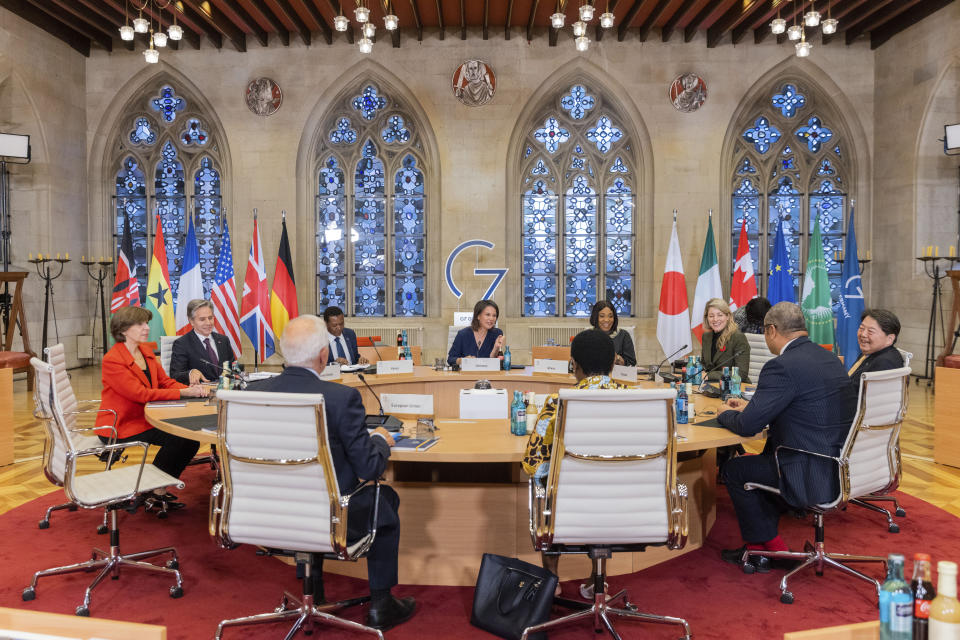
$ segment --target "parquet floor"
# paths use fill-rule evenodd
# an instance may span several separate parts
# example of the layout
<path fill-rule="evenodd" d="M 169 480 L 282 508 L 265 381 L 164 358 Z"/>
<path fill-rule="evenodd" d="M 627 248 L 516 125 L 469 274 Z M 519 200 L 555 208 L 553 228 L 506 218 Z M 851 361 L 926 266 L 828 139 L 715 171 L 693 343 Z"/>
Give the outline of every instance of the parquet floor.
<path fill-rule="evenodd" d="M 933 427 L 934 401 L 932 391 L 925 386 L 911 383 L 908 415 L 902 430 L 901 443 L 903 466 L 902 490 L 938 506 L 960 517 L 960 469 L 934 464 L 933 459 Z M 33 405 L 32 396 L 27 393 L 25 381 L 16 381 L 14 387 L 15 464 L 0 468 L 0 514 L 42 495 L 57 490 L 42 476 L 41 463 L 44 435 L 42 425 L 32 415 Z M 100 389 L 100 371 L 98 367 L 89 367 L 71 371 L 71 382 L 80 400 L 98 398 Z M 89 459 L 86 463 L 90 469 L 103 468 L 95 459 Z M 139 462 L 138 454 L 131 454 L 126 464 Z"/>

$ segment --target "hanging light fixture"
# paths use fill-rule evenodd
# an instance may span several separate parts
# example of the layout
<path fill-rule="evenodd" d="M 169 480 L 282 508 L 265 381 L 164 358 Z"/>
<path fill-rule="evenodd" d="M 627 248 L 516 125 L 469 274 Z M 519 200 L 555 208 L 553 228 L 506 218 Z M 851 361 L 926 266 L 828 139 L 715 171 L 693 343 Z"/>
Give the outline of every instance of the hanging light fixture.
<path fill-rule="evenodd" d="M 149 39 L 149 49 L 144 50 L 143 54 L 146 62 L 149 64 L 156 64 L 159 60 L 159 51 L 154 48 L 154 33 L 152 24 L 148 24 L 148 28 L 150 36 Z"/>
<path fill-rule="evenodd" d="M 149 0 L 144 0 L 143 6 L 138 9 L 138 17 L 133 20 L 133 28 L 136 33 L 146 34 L 149 30 L 149 24 L 147 20 L 143 18 L 142 13 L 143 9 L 148 4 Z"/>
<path fill-rule="evenodd" d="M 802 31 L 800 41 L 795 44 L 796 54 L 797 57 L 807 57 L 810 55 L 810 51 L 812 47 L 810 43 L 805 40 L 805 35 Z"/>
<path fill-rule="evenodd" d="M 386 30 L 391 31 L 396 30 L 398 26 L 398 17 L 392 12 L 392 0 L 383 0 L 384 16 L 384 23 Z"/>
<path fill-rule="evenodd" d="M 369 54 L 372 50 L 373 46 L 373 42 L 368 38 L 364 37 L 359 40 L 358 44 L 360 52 L 364 54 Z"/>
<path fill-rule="evenodd" d="M 183 29 L 176 22 L 177 9 L 175 5 L 171 10 L 172 20 L 172 24 L 168 27 L 167 32 L 170 40 L 179 41 L 183 38 Z"/>
<path fill-rule="evenodd" d="M 370 10 L 365 5 L 364 0 L 357 0 L 357 6 L 354 12 L 355 18 L 359 23 L 363 24 L 369 21 Z"/>
<path fill-rule="evenodd" d="M 364 22 L 361 28 L 362 35 L 366 38 L 373 38 L 375 34 L 376 29 L 375 25 L 371 22 Z"/>
<path fill-rule="evenodd" d="M 562 10 L 565 0 L 557 0 L 555 12 L 550 17 L 552 28 L 560 30 L 559 29 L 563 28 L 565 21 L 565 15 Z"/>
<path fill-rule="evenodd" d="M 156 31 L 152 36 L 153 44 L 158 48 L 166 47 L 168 38 L 167 34 L 162 31 Z"/>
<path fill-rule="evenodd" d="M 592 20 L 594 16 L 595 8 L 589 1 L 579 7 L 579 15 L 581 21 L 588 22 Z"/>
<path fill-rule="evenodd" d="M 811 27 L 811 28 L 819 26 L 821 19 L 821 14 L 815 10 L 813 0 L 811 0 L 810 10 L 804 15 L 804 23 L 807 27 Z"/>
<path fill-rule="evenodd" d="M 126 2 L 125 3 L 124 13 L 125 21 L 124 25 L 119 28 L 121 39 L 125 41 L 133 41 L 135 33 L 133 28 L 129 25 L 127 12 L 128 6 Z"/>
<path fill-rule="evenodd" d="M 587 25 L 583 20 L 578 20 L 572 24 L 573 33 L 575 37 L 585 36 Z"/>
<path fill-rule="evenodd" d="M 782 18 L 780 14 L 780 9 L 778 5 L 777 17 L 770 23 L 771 31 L 774 35 L 779 35 L 784 33 L 786 29 L 786 21 Z"/>
<path fill-rule="evenodd" d="M 787 30 L 787 36 L 790 41 L 796 41 L 801 39 L 802 35 L 802 27 L 799 25 L 791 25 Z"/>
<path fill-rule="evenodd" d="M 610 11 L 609 4 L 609 0 L 607 0 L 606 11 L 600 15 L 600 24 L 602 28 L 607 29 L 611 28 L 614 24 L 615 18 L 614 14 Z"/>
<path fill-rule="evenodd" d="M 335 30 L 339 32 L 344 32 L 348 30 L 349 26 L 349 19 L 342 15 L 338 15 L 333 19 Z"/>
<path fill-rule="evenodd" d="M 828 35 L 833 34 L 836 32 L 838 24 L 838 20 L 834 19 L 830 17 L 830 5 L 828 2 L 827 16 L 828 17 L 821 22 L 821 29 L 823 34 Z"/>
<path fill-rule="evenodd" d="M 580 36 L 575 39 L 575 44 L 577 52 L 584 52 L 588 50 L 590 41 L 588 37 L 584 36 Z"/>

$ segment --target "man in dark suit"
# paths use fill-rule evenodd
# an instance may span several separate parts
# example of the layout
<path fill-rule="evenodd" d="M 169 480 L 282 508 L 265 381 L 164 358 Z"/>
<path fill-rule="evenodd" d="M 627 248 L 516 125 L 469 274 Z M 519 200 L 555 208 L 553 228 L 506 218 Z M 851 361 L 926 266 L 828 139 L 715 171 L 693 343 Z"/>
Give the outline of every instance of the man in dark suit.
<path fill-rule="evenodd" d="M 884 309 L 865 309 L 862 313 L 857 335 L 861 356 L 849 367 L 849 377 L 855 388 L 859 389 L 860 378 L 865 372 L 895 369 L 904 366 L 904 359 L 899 350 L 895 345 L 901 326 L 896 314 Z"/>
<path fill-rule="evenodd" d="M 331 454 L 341 492 L 349 494 L 364 479 L 377 479 L 384 472 L 394 440 L 382 427 L 369 434 L 365 426 L 365 412 L 359 392 L 355 389 L 318 378 L 328 362 L 329 337 L 322 319 L 312 315 L 301 315 L 288 323 L 280 340 L 280 346 L 287 366 L 279 376 L 252 383 L 248 389 L 274 392 L 323 394 Z M 416 607 L 413 597 L 399 599 L 391 595 L 391 588 L 398 583 L 399 497 L 390 486 L 381 485 L 375 540 L 367 556 L 368 579 L 371 593 L 371 604 L 367 617 L 367 625 L 383 631 L 411 618 Z M 374 506 L 374 487 L 368 486 L 351 498 L 348 513 L 348 544 L 367 534 Z"/>
<path fill-rule="evenodd" d="M 797 304 L 782 302 L 773 306 L 763 319 L 767 347 L 778 356 L 765 363 L 760 373 L 757 388 L 750 402 L 735 398 L 728 400 L 717 419 L 722 425 L 742 436 L 753 436 L 769 424 L 769 433 L 762 454 L 733 458 L 723 466 L 722 473 L 737 515 L 742 537 L 748 549 L 787 550 L 787 546 L 778 534 L 778 521 L 784 505 L 776 495 L 762 490 L 745 490 L 744 483 L 751 482 L 779 488 L 783 500 L 796 508 L 834 500 L 839 492 L 837 465 L 831 460 L 785 450 L 779 452 L 780 475 L 774 457 L 777 447 L 782 445 L 831 456 L 838 456 L 856 411 L 856 397 L 842 364 L 836 356 L 808 339 L 803 312 Z M 723 559 L 739 564 L 744 550 L 723 550 Z M 765 558 L 752 558 L 759 571 L 768 571 L 771 563 Z"/>
<path fill-rule="evenodd" d="M 323 314 L 323 319 L 330 337 L 330 346 L 328 358 L 328 363 L 337 363 L 342 365 L 359 364 L 367 364 L 368 360 L 359 354 L 356 335 L 354 331 L 345 327 L 345 321 L 344 312 L 339 307 L 331 306 L 326 308 Z"/>
<path fill-rule="evenodd" d="M 169 375 L 179 382 L 189 385 L 215 380 L 221 375 L 222 363 L 235 361 L 235 356 L 229 340 L 226 336 L 214 332 L 214 310 L 211 301 L 196 299 L 189 302 L 187 308 L 187 315 L 193 330 L 181 336 L 173 343 Z"/>

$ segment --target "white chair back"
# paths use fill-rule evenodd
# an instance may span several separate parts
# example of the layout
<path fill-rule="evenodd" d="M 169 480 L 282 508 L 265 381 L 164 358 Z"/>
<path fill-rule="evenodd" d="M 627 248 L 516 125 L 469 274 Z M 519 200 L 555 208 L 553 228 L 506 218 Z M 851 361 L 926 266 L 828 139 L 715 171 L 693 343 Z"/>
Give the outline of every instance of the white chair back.
<path fill-rule="evenodd" d="M 907 351 L 903 349 L 898 348 L 898 352 L 899 351 L 903 359 L 903 367 L 909 367 L 911 361 L 913 357 L 913 353 Z"/>
<path fill-rule="evenodd" d="M 445 354 L 449 354 L 449 352 L 452 347 L 457 334 L 463 327 L 452 325 L 448 325 L 448 336 L 446 350 Z"/>
<path fill-rule="evenodd" d="M 760 372 L 764 364 L 771 359 L 775 357 L 767 346 L 763 334 L 744 333 L 750 347 L 750 358 L 749 371 L 750 379 L 754 384 L 758 381 Z"/>
<path fill-rule="evenodd" d="M 547 492 L 555 491 L 553 542 L 557 544 L 616 544 L 661 543 L 668 540 L 671 526 L 671 494 L 675 480 L 673 405 L 675 393 L 670 390 L 593 390 L 561 389 L 554 446 Z"/>
<path fill-rule="evenodd" d="M 855 498 L 878 492 L 884 493 L 893 489 L 899 484 L 900 466 L 899 438 L 901 425 L 907 406 L 907 387 L 911 370 L 907 367 L 896 369 L 863 373 L 861 378 L 857 413 L 844 447 L 844 456 L 849 462 L 849 498 Z"/>
<path fill-rule="evenodd" d="M 71 429 L 76 427 L 76 416 L 71 413 L 78 409 L 78 403 L 67 372 L 64 346 L 61 342 L 45 349 L 46 361 L 53 367 L 56 393 L 62 410 L 67 428 Z"/>
<path fill-rule="evenodd" d="M 67 463 L 67 453 L 72 447 L 63 424 L 63 415 L 60 405 L 60 389 L 54 365 L 32 357 L 31 362 L 35 377 L 34 395 L 36 415 L 42 420 L 46 434 L 43 458 L 43 468 L 44 474 L 50 482 L 58 486 L 64 486 Z M 62 356 L 62 345 L 57 344 L 60 349 Z M 47 349 L 49 355 L 50 350 L 55 348 Z"/>
<path fill-rule="evenodd" d="M 180 336 L 160 336 L 160 358 L 161 364 L 165 372 L 169 375 L 173 344 Z"/>
<path fill-rule="evenodd" d="M 337 551 L 335 544 L 345 545 L 346 514 L 339 509 L 339 490 L 329 449 L 323 395 L 240 391 L 219 391 L 219 438 L 224 485 L 223 508 L 216 534 L 229 543 L 243 543 L 294 551 L 327 553 Z M 332 527 L 331 520 L 338 517 L 343 526 Z"/>
<path fill-rule="evenodd" d="M 434 416 L 434 396 L 431 394 L 404 394 L 382 393 L 380 399 L 385 413 L 414 416 Z"/>

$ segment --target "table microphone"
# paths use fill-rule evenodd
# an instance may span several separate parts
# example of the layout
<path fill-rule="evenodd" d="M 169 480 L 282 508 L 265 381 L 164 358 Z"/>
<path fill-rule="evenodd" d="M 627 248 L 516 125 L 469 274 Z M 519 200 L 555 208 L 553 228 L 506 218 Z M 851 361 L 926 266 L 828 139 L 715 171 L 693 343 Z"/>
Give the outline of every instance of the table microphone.
<path fill-rule="evenodd" d="M 661 367 L 665 363 L 688 348 L 689 344 L 685 344 L 669 356 L 667 356 L 655 367 L 654 376 L 658 374 Z M 661 378 L 664 382 L 674 382 L 680 379 L 671 373 L 660 374 Z"/>
<path fill-rule="evenodd" d="M 402 427 L 402 422 L 394 416 L 389 415 L 385 415 L 382 403 L 379 397 L 365 379 L 364 375 L 358 372 L 357 376 L 360 380 L 366 386 L 377 401 L 379 406 L 379 415 L 366 414 L 365 419 L 365 426 L 369 429 L 374 429 L 381 427 L 388 431 L 400 431 Z"/>

